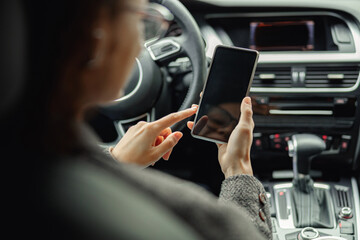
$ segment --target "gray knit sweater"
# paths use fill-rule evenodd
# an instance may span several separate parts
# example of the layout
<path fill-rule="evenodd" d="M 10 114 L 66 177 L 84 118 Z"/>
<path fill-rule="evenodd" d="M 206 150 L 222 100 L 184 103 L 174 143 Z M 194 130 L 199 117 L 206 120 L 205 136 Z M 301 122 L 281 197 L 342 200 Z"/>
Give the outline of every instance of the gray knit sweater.
<path fill-rule="evenodd" d="M 62 158 L 59 165 L 49 172 L 51 177 L 50 186 L 51 190 L 49 194 L 55 209 L 70 218 L 76 218 L 80 221 L 91 219 L 93 215 L 97 219 L 103 219 L 93 226 L 99 226 L 104 222 L 109 222 L 109 225 L 114 225 L 114 229 L 118 229 L 126 223 L 127 224 L 143 214 L 145 219 L 145 212 L 159 206 L 176 219 L 177 222 L 190 232 L 194 233 L 198 239 L 272 239 L 271 222 L 268 203 L 264 203 L 259 200 L 259 194 L 265 193 L 263 186 L 255 177 L 247 175 L 237 175 L 224 180 L 221 187 L 219 199 L 203 188 L 193 183 L 182 180 L 153 169 L 139 169 L 138 167 L 122 164 L 112 159 L 108 156 L 94 144 L 96 139 L 88 130 L 86 135 L 86 151 L 75 157 L 69 156 Z M 136 207 L 137 202 L 133 200 L 136 211 L 130 211 L 125 204 L 121 204 L 121 197 L 127 193 L 120 185 L 124 184 L 140 194 L 139 200 L 149 199 L 146 204 L 140 204 Z M 139 227 L 140 234 L 146 233 L 145 226 L 152 223 L 148 220 L 143 223 L 139 222 L 134 221 L 130 225 Z M 153 231 L 167 231 L 170 227 L 165 228 L 165 223 L 157 227 L 152 227 Z M 98 186 L 104 179 L 108 182 L 99 190 Z M 259 214 L 260 209 L 264 213 L 261 218 Z M 190 239 L 184 235 L 179 239 Z M 166 237 L 157 237 L 157 239 L 169 239 Z M 148 234 L 148 239 L 156 239 Z M 157 221 L 155 214 L 152 220 Z M 82 218 L 77 216 L 80 211 Z M 170 239 L 178 239 L 174 236 Z M 96 209 L 97 213 L 92 214 Z M 125 238 L 121 239 L 128 239 L 136 237 Z"/>

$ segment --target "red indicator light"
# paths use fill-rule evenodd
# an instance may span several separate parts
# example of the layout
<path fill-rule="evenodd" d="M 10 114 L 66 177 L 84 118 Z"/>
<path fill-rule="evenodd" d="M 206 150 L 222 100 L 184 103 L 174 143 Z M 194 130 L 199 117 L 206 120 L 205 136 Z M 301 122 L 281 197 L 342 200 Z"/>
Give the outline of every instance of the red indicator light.
<path fill-rule="evenodd" d="M 281 147 L 281 145 L 279 144 L 275 144 L 275 148 L 278 149 L 282 148 Z"/>
<path fill-rule="evenodd" d="M 280 191 L 282 192 L 279 192 L 279 195 L 282 196 L 284 195 L 284 192 Z"/>
<path fill-rule="evenodd" d="M 336 104 L 345 104 L 345 99 L 341 98 L 342 99 L 337 99 L 335 100 Z"/>
<path fill-rule="evenodd" d="M 280 136 L 280 134 L 275 134 L 274 136 L 275 138 L 279 138 Z"/>
<path fill-rule="evenodd" d="M 258 138 L 255 142 L 256 146 L 260 147 L 262 144 L 261 140 L 259 139 Z"/>
<path fill-rule="evenodd" d="M 324 140 L 328 139 L 327 138 L 327 135 L 323 135 L 322 138 Z"/>

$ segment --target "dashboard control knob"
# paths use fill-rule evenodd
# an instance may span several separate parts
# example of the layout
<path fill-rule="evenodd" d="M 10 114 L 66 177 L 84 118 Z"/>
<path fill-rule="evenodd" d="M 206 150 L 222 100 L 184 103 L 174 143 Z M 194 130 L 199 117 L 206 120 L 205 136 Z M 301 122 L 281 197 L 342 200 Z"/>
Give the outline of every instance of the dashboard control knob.
<path fill-rule="evenodd" d="M 319 237 L 319 233 L 315 228 L 309 227 L 307 227 L 301 230 L 303 231 L 300 232 L 299 239 L 302 240 L 309 240 L 314 239 L 318 237 Z"/>
<path fill-rule="evenodd" d="M 339 218 L 348 219 L 352 218 L 352 209 L 349 207 L 343 207 L 340 212 L 339 216 L 341 217 Z"/>

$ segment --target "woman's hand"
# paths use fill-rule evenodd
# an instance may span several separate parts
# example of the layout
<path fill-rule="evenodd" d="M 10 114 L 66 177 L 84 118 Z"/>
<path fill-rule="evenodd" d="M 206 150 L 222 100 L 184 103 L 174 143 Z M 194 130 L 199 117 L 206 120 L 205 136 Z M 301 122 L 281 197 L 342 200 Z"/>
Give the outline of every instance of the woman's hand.
<path fill-rule="evenodd" d="M 148 166 L 153 164 L 161 158 L 168 160 L 173 148 L 178 142 L 183 135 L 181 132 L 171 132 L 170 126 L 182 120 L 191 116 L 196 113 L 197 106 L 178 112 L 170 114 L 156 121 L 149 123 L 143 121 L 129 128 L 129 129 L 123 137 L 115 147 L 109 149 L 109 150 L 113 157 L 119 161 L 144 166 Z"/>
<path fill-rule="evenodd" d="M 243 99 L 241 106 L 241 116 L 239 121 L 237 125 L 231 134 L 229 140 L 227 144 L 217 144 L 218 148 L 218 157 L 221 168 L 226 178 L 239 174 L 244 174 L 253 175 L 251 163 L 250 158 L 250 151 L 253 137 L 252 133 L 254 128 L 254 123 L 252 117 L 253 111 L 252 113 L 251 100 L 249 97 Z M 188 122 L 187 126 L 191 129 L 193 126 L 194 122 Z"/>

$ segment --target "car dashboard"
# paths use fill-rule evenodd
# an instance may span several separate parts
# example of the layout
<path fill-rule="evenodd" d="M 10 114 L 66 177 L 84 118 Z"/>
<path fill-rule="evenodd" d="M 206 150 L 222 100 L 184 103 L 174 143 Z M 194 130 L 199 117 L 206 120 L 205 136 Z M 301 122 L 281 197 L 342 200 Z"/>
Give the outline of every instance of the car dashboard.
<path fill-rule="evenodd" d="M 360 211 L 357 181 L 359 165 L 359 128 L 360 110 L 359 105 L 360 85 L 360 1 L 292 1 L 260 0 L 252 1 L 204 0 L 202 1 L 182 1 L 192 14 L 199 26 L 206 45 L 206 57 L 211 58 L 216 46 L 221 44 L 259 50 L 260 55 L 250 94 L 253 105 L 255 128 L 251 155 L 254 171 L 266 188 L 271 205 L 274 239 L 314 239 L 308 236 L 340 236 L 346 239 L 359 239 Z M 295 211 L 291 203 L 291 194 L 294 176 L 292 159 L 289 155 L 289 142 L 295 134 L 310 134 L 319 137 L 325 144 L 325 150 L 312 159 L 310 175 L 315 182 L 315 189 L 325 189 L 333 201 L 330 208 L 334 211 L 328 216 L 333 219 L 334 224 L 329 228 L 310 227 L 311 230 L 296 226 L 292 220 Z M 351 218 L 345 218 L 340 214 L 349 208 L 353 211 Z"/>

